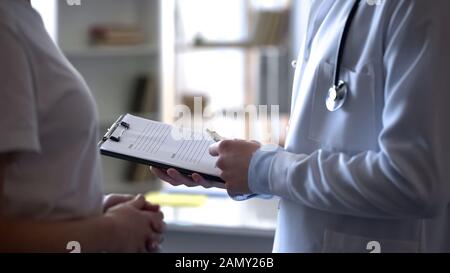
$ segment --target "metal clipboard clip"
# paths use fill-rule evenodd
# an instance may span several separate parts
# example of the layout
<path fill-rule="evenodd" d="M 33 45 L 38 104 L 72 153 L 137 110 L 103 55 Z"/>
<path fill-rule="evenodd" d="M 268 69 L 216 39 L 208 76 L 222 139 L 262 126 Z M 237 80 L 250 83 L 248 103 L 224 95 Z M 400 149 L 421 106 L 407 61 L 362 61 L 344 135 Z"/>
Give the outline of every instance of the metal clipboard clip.
<path fill-rule="evenodd" d="M 126 122 L 123 121 L 124 115 L 123 115 L 119 117 L 119 119 L 115 122 L 114 122 L 112 126 L 108 129 L 106 133 L 103 137 L 99 144 L 100 145 L 109 139 L 115 142 L 120 142 L 120 140 L 123 134 L 126 130 L 130 129 L 130 124 Z M 120 126 L 122 129 L 119 134 L 115 131 L 117 131 Z"/>

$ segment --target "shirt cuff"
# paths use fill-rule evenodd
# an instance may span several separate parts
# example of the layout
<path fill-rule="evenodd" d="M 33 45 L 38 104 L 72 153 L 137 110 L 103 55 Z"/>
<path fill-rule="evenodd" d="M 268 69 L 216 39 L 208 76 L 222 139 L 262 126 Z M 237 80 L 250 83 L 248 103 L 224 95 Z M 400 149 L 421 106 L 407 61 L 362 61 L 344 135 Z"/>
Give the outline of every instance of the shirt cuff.
<path fill-rule="evenodd" d="M 264 195 L 274 195 L 270 188 L 270 171 L 273 160 L 275 156 L 283 148 L 279 147 L 279 148 L 267 151 L 263 148 L 256 151 L 253 155 L 250 163 L 248 175 L 248 181 L 250 190 L 254 193 Z"/>
<path fill-rule="evenodd" d="M 28 152 L 41 152 L 41 147 L 39 141 L 37 137 L 33 136 L 33 132 L 13 132 L 0 136 L 0 153 L 19 152 L 25 151 Z"/>

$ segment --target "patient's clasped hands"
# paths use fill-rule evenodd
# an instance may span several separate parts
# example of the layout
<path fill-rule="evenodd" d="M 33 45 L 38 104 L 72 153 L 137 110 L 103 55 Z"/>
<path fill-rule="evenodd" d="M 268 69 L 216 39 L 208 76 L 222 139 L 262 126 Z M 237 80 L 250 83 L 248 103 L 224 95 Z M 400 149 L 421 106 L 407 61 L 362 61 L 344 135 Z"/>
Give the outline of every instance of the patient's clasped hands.
<path fill-rule="evenodd" d="M 112 249 L 117 252 L 157 252 L 163 240 L 163 233 L 165 229 L 164 217 L 158 205 L 154 205 L 146 201 L 144 196 L 140 195 L 126 195 L 112 194 L 104 197 L 103 202 L 103 209 L 105 217 L 111 222 L 114 230 L 115 238 L 111 238 L 112 244 Z"/>

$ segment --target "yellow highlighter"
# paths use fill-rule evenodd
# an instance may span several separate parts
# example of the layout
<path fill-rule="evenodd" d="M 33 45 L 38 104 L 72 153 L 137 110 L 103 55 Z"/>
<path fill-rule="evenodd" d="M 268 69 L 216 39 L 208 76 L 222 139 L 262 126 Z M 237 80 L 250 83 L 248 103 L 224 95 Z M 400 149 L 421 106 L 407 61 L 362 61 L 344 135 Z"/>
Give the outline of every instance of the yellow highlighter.
<path fill-rule="evenodd" d="M 206 195 L 182 194 L 168 193 L 154 192 L 150 192 L 145 195 L 147 201 L 156 204 L 163 206 L 176 207 L 201 207 L 206 203 L 207 199 Z"/>

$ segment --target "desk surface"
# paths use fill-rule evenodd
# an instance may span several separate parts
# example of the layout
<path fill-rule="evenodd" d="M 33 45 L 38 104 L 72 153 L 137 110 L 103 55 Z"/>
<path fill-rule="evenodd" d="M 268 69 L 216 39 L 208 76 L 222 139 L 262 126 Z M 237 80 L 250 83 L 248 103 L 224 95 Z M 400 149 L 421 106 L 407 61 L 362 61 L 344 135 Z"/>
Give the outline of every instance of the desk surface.
<path fill-rule="evenodd" d="M 229 198 L 224 191 L 216 190 L 212 190 L 204 205 L 197 207 L 162 207 L 167 225 L 169 231 L 199 233 L 222 234 L 248 236 L 269 237 L 273 237 L 275 231 L 278 203 L 278 199 L 265 200 L 256 198 L 241 202 L 237 202 Z M 169 186 L 164 188 L 164 192 L 192 192 L 181 188 L 174 188 Z M 200 194 L 206 191 L 194 192 Z"/>

